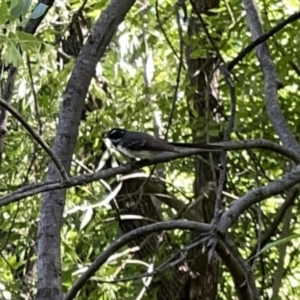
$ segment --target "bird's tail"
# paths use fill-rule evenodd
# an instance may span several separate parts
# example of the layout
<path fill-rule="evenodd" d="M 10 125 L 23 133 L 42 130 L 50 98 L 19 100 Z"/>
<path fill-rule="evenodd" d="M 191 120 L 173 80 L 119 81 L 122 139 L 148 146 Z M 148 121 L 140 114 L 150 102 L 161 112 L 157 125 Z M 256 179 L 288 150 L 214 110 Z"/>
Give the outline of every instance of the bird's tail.
<path fill-rule="evenodd" d="M 211 152 L 209 151 L 218 152 L 224 150 L 224 146 L 220 145 L 207 144 L 203 143 L 183 143 L 171 142 L 170 144 L 177 148 L 196 149 L 202 150 L 206 152 Z"/>

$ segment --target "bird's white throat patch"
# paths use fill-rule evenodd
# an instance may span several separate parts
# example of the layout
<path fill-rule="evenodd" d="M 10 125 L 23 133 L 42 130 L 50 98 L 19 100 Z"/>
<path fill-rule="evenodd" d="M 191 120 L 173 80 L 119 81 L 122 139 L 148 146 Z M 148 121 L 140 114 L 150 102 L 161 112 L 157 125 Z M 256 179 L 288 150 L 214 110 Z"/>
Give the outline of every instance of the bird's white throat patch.
<path fill-rule="evenodd" d="M 114 139 L 110 138 L 111 142 L 115 144 L 119 143 L 121 140 L 121 138 L 117 139 Z"/>

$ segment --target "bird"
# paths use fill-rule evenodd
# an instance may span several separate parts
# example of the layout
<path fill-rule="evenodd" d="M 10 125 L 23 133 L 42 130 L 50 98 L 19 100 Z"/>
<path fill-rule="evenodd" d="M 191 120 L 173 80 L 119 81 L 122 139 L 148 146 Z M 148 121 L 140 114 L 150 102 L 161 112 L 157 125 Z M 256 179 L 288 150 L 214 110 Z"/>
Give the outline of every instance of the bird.
<path fill-rule="evenodd" d="M 222 146 L 206 144 L 197 144 L 181 143 L 169 142 L 159 138 L 153 136 L 147 133 L 135 131 L 130 131 L 125 129 L 119 128 L 114 128 L 102 134 L 102 138 L 109 139 L 114 147 L 121 153 L 130 158 L 139 159 L 143 159 L 150 160 L 154 158 L 158 155 L 168 153 L 182 153 L 192 148 L 198 150 L 205 152 L 216 151 L 221 151 L 223 150 Z"/>

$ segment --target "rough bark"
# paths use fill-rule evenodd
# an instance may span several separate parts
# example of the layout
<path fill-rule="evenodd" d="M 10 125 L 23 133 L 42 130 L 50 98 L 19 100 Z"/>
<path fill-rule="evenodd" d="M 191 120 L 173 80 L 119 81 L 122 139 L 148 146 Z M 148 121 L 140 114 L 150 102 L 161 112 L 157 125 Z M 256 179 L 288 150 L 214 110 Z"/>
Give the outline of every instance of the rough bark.
<path fill-rule="evenodd" d="M 192 127 L 195 142 L 212 140 L 207 131 L 205 136 L 199 136 L 199 132 L 202 132 L 208 122 L 217 121 L 218 117 L 217 113 L 220 109 L 220 104 L 218 100 L 217 75 L 214 71 L 216 66 L 216 55 L 210 51 L 211 47 L 195 11 L 189 16 L 188 33 L 189 42 L 196 38 L 201 38 L 196 47 L 200 47 L 207 50 L 207 56 L 195 59 L 191 57 L 191 53 L 195 50 L 195 46 L 188 45 L 186 49 L 186 54 L 188 69 L 188 79 L 194 92 L 187 91 L 188 97 L 188 103 L 190 114 L 192 124 L 200 124 Z M 198 299 L 205 300 L 215 299 L 217 294 L 217 288 L 219 264 L 219 259 L 215 253 L 210 264 L 208 265 L 206 249 L 202 245 L 189 252 L 188 258 L 192 276 L 188 280 L 190 283 L 189 299 L 194 300 Z M 218 176 L 214 168 L 219 162 L 219 154 L 211 156 L 207 155 L 202 156 L 211 163 L 211 167 L 199 160 L 195 160 L 195 168 L 196 174 L 194 190 L 196 198 L 202 194 L 202 189 L 206 187 L 210 182 L 217 182 Z M 195 213 L 199 215 L 201 221 L 210 222 L 213 216 L 214 199 L 216 195 L 214 192 L 209 199 L 205 199 Z M 219 7 L 219 1 L 194 0 L 194 7 L 198 13 L 208 13 L 208 9 Z M 191 239 L 194 239 L 197 233 L 191 234 Z M 193 113 L 193 109 L 197 111 L 197 116 Z M 216 142 L 219 137 L 215 137 Z"/>
<path fill-rule="evenodd" d="M 300 146 L 292 132 L 287 121 L 286 120 L 280 107 L 277 92 L 278 88 L 282 87 L 282 84 L 279 78 L 267 44 L 266 42 L 259 44 L 255 49 L 264 78 L 264 89 L 266 110 L 275 130 L 283 144 L 287 147 L 299 152 L 300 150 Z M 245 8 L 247 21 L 253 40 L 257 39 L 264 34 L 262 23 L 260 20 L 257 9 L 254 2 L 251 0 L 242 0 L 243 4 Z"/>
<path fill-rule="evenodd" d="M 135 1 L 133 0 L 113 0 L 107 8 L 101 15 L 94 29 L 83 47 L 73 71 L 65 91 L 53 148 L 55 154 L 61 161 L 68 172 L 70 169 L 71 161 L 77 138 L 80 121 L 86 94 L 97 63 L 104 53 L 106 48 L 116 31 L 118 27 Z M 37 300 L 61 299 L 62 295 L 61 278 L 60 243 L 60 232 L 66 192 L 67 190 L 63 189 L 44 193 L 39 225 L 38 236 L 38 285 Z M 50 164 L 47 176 L 47 181 L 52 181 L 57 179 L 59 175 L 57 170 L 53 164 Z"/>

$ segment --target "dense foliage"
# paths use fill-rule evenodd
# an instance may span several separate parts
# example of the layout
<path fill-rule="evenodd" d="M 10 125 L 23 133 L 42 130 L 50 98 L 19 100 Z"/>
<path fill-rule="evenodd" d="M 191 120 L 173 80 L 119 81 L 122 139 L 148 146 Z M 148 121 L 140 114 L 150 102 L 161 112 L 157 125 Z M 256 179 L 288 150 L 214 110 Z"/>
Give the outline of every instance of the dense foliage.
<path fill-rule="evenodd" d="M 191 56 L 195 59 L 216 51 L 203 31 L 192 41 L 187 40 L 187 24 L 182 7 L 171 1 L 151 1 L 137 1 L 113 38 L 104 56 L 99 62 L 86 99 L 90 109 L 81 123 L 71 169 L 71 176 L 92 172 L 104 166 L 109 152 L 103 152 L 101 133 L 113 127 L 123 127 L 159 135 L 170 140 L 191 142 L 193 129 L 200 125 L 199 138 L 214 137 L 227 128 L 231 102 L 230 91 L 223 75 L 219 74 L 217 88 L 222 106 L 221 118 L 206 124 L 204 118 L 190 119 L 187 97 L 190 90 L 185 51 L 186 42 L 197 46 Z M 78 54 L 66 53 L 63 43 L 70 35 L 71 25 L 78 9 L 83 43 L 109 1 L 55 1 L 34 35 L 22 31 L 30 18 L 39 18 L 45 11 L 45 7 L 38 8 L 29 0 L 1 0 L 0 5 L 1 86 L 3 99 L 3 87 L 8 77 L 7 67 L 11 64 L 18 68 L 11 104 L 48 145 L 52 145 L 55 134 L 63 96 Z M 272 246 L 259 254 L 253 267 L 257 286 L 263 299 L 296 299 L 300 298 L 298 245 L 299 223 L 299 196 L 286 209 L 275 228 L 273 222 L 289 195 L 288 191 L 271 197 L 247 210 L 230 229 L 230 235 L 244 259 L 248 259 L 262 249 L 261 241 L 265 231 L 271 228 L 271 235 L 266 242 Z M 93 260 L 121 235 L 116 213 L 111 207 L 107 188 L 115 178 L 110 178 L 68 189 L 61 233 L 62 283 L 65 294 Z M 0 299 L 34 299 L 37 289 L 37 229 L 42 195 L 38 194 L 0 208 L 1 239 L 0 244 Z M 237 102 L 234 129 L 231 135 L 233 140 L 266 139 L 281 143 L 266 111 L 263 73 L 253 50 L 231 70 Z M 78 299 L 136 299 L 143 294 L 143 279 L 118 281 L 117 279 L 136 276 L 151 270 L 151 262 L 157 267 L 169 242 L 182 248 L 188 241 L 188 232 L 174 229 L 168 237 L 172 240 L 161 244 L 154 259 L 143 262 L 134 257 L 133 252 L 123 248 L 101 267 L 78 295 Z M 26 184 L 40 182 L 46 179 L 49 157 L 14 116 L 9 115 L 2 156 L 0 192 L 3 196 Z M 283 175 L 291 167 L 286 159 L 270 150 L 233 150 L 228 155 L 226 192 L 223 200 L 226 209 L 235 200 L 254 188 L 263 186 Z M 283 87 L 279 92 L 280 106 L 295 137 L 299 139 L 299 98 L 300 54 L 299 21 L 295 21 L 278 32 L 267 42 Z M 211 38 L 225 62 L 229 62 L 252 41 L 245 18 L 245 10 L 241 2 L 223 2 L 208 15 L 202 15 Z M 157 166 L 163 172 L 168 193 L 186 204 L 193 202 L 195 173 L 193 158 L 185 158 Z M 299 9 L 298 1 L 269 0 L 256 2 L 266 32 Z M 218 292 L 220 299 L 235 299 L 236 293 L 231 275 L 222 264 Z M 176 211 L 163 203 L 160 209 L 164 220 L 176 218 Z M 139 173 L 149 174 L 150 168 L 142 168 Z M 189 17 L 192 7 L 190 3 L 186 3 Z M 273 295 L 280 285 L 277 298 Z M 196 116 L 198 111 L 191 109 Z"/>

